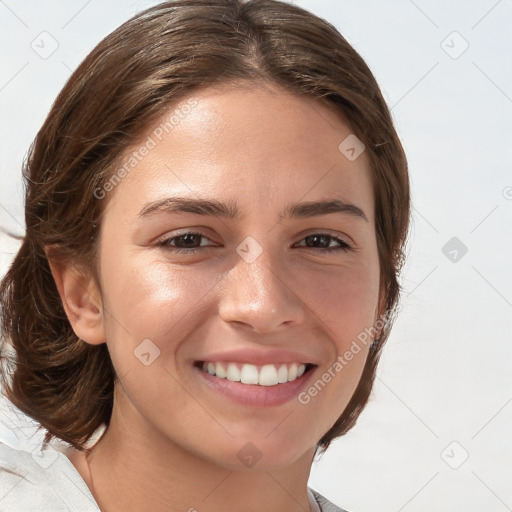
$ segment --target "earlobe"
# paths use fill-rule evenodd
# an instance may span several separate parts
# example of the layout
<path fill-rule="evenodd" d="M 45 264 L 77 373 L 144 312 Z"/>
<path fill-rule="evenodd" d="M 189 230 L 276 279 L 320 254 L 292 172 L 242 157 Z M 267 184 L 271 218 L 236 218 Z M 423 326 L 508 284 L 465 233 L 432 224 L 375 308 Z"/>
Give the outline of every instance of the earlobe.
<path fill-rule="evenodd" d="M 98 288 L 92 276 L 88 275 L 71 263 L 57 261 L 48 258 L 50 268 L 66 314 L 76 336 L 86 342 L 94 345 L 104 343 L 106 339 L 104 330 L 101 300 Z"/>

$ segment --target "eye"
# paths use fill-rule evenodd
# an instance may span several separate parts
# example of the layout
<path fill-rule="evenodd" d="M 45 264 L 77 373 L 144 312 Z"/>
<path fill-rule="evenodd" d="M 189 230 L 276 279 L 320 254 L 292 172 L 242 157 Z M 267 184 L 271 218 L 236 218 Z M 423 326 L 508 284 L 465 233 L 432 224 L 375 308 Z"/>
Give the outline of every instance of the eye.
<path fill-rule="evenodd" d="M 329 234 L 325 233 L 316 233 L 307 236 L 301 240 L 306 241 L 306 247 L 310 247 L 319 252 L 331 252 L 340 250 L 347 251 L 351 249 L 350 245 L 343 240 L 339 238 Z M 316 244 L 324 245 L 326 247 L 312 247 Z M 338 246 L 331 247 L 330 244 L 334 241 Z"/>
<path fill-rule="evenodd" d="M 187 232 L 182 234 L 167 238 L 159 241 L 157 245 L 171 251 L 178 253 L 183 253 L 194 254 L 201 250 L 201 247 L 206 248 L 212 245 L 201 244 L 201 239 L 211 240 L 200 232 Z M 351 249 L 350 245 L 343 240 L 327 233 L 316 233 L 304 237 L 301 241 L 305 241 L 307 245 L 299 245 L 299 247 L 311 248 L 313 250 L 319 252 L 347 251 Z M 320 245 L 325 247 L 315 247 L 315 245 Z M 338 245 L 331 246 L 333 242 Z"/>
<path fill-rule="evenodd" d="M 193 254 L 199 251 L 199 248 L 194 244 L 202 238 L 209 240 L 210 239 L 201 233 L 197 232 L 187 232 L 180 235 L 164 239 L 159 241 L 157 245 L 173 251 L 177 253 L 184 253 Z M 178 247 L 172 243 L 174 241 L 178 241 Z M 181 244 L 184 247 L 180 247 Z"/>

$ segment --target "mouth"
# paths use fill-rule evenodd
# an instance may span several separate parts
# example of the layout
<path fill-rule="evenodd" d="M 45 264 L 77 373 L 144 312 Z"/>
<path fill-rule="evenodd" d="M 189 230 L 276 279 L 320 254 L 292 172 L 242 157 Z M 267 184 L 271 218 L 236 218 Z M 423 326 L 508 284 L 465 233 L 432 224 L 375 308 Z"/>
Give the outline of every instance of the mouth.
<path fill-rule="evenodd" d="M 221 362 L 195 361 L 194 366 L 210 376 L 229 381 L 251 386 L 260 386 L 269 387 L 278 386 L 295 381 L 311 371 L 316 365 L 308 363 L 295 362 L 293 363 L 282 363 L 259 365 L 225 361 Z"/>

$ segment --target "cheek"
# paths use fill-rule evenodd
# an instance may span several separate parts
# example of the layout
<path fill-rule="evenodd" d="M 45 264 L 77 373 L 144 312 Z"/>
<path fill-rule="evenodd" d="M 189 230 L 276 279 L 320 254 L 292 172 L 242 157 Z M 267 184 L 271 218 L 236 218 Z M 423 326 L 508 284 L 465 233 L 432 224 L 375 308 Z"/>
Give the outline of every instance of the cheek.
<path fill-rule="evenodd" d="M 323 417 L 322 422 L 317 425 L 314 437 L 321 438 L 337 420 L 349 402 L 359 382 L 366 362 L 371 341 L 368 337 L 362 342 L 361 334 L 365 335 L 375 323 L 374 313 L 378 298 L 378 279 L 375 283 L 375 274 L 367 269 L 356 270 L 346 268 L 327 278 L 318 276 L 314 285 L 310 286 L 306 302 L 319 320 L 317 324 L 322 333 L 318 335 L 329 339 L 331 351 L 328 361 L 318 371 L 315 377 L 298 397 L 299 410 L 304 412 L 310 417 Z M 305 282 L 299 285 L 305 290 Z M 307 279 L 307 275 L 302 276 Z"/>
<path fill-rule="evenodd" d="M 324 326 L 327 334 L 333 341 L 339 351 L 344 350 L 344 346 L 364 329 L 372 326 L 375 321 L 374 315 L 378 300 L 379 284 L 378 264 L 369 260 L 341 267 L 332 267 L 315 271 L 309 270 L 298 272 L 293 284 L 293 288 L 319 321 L 320 327 Z"/>
<path fill-rule="evenodd" d="M 161 259 L 128 256 L 103 265 L 104 287 L 108 292 L 105 297 L 106 325 L 107 337 L 110 341 L 128 336 L 135 342 L 153 338 L 163 345 L 172 338 L 183 339 L 194 325 L 204 320 L 205 308 L 212 312 L 216 306 L 211 300 L 220 300 L 214 287 L 222 281 L 222 272 L 217 268 L 194 265 L 173 265 Z M 373 324 L 375 308 L 378 297 L 378 267 L 372 259 L 355 258 L 344 265 L 307 264 L 296 269 L 283 279 L 306 309 L 305 318 L 312 314 L 316 318 L 317 328 L 332 341 L 337 353 L 344 352 L 348 343 L 362 331 Z"/>
<path fill-rule="evenodd" d="M 135 260 L 124 263 L 120 261 L 109 269 L 105 269 L 105 287 L 109 292 L 105 305 L 116 319 L 126 330 L 134 335 L 150 337 L 150 334 L 171 328 L 186 317 L 194 316 L 200 300 L 216 283 L 216 275 L 212 273 L 199 272 L 192 267 L 179 268 L 160 261 L 153 260 L 149 262 L 142 259 L 139 261 Z"/>
<path fill-rule="evenodd" d="M 295 286 L 302 290 L 304 301 L 313 312 L 322 331 L 321 336 L 330 338 L 332 350 L 329 363 L 320 370 L 315 379 L 299 398 L 299 402 L 312 416 L 321 415 L 328 424 L 332 426 L 348 403 L 358 385 L 367 357 L 371 339 L 369 334 L 376 321 L 375 310 L 378 302 L 379 282 L 378 259 L 368 259 L 353 265 L 333 270 L 326 274 L 299 273 Z M 318 431 L 320 435 L 326 433 Z"/>
<path fill-rule="evenodd" d="M 166 406 L 158 403 L 155 398 L 165 395 L 176 407 L 185 409 L 192 405 L 186 400 L 188 395 L 181 393 L 173 378 L 176 371 L 175 352 L 180 343 L 191 336 L 201 320 L 201 304 L 209 290 L 214 287 L 219 275 L 212 272 L 200 272 L 192 266 L 178 267 L 154 258 L 149 261 L 146 257 L 119 259 L 114 265 L 102 267 L 106 294 L 104 306 L 108 348 L 116 371 L 133 403 L 168 412 Z M 150 353 L 147 367 L 141 358 L 146 351 Z"/>

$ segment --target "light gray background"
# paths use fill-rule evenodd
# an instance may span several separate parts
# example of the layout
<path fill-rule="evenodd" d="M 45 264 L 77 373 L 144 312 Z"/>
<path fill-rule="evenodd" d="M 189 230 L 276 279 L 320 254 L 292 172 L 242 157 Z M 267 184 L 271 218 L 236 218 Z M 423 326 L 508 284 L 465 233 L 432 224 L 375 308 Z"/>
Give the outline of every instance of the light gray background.
<path fill-rule="evenodd" d="M 313 467 L 309 485 L 352 512 L 512 511 L 512 448 L 509 436 L 512 416 L 511 328 L 512 298 L 512 175 L 511 171 L 512 99 L 512 0 L 444 1 L 409 0 L 379 1 L 297 0 L 293 2 L 332 22 L 369 64 L 383 90 L 408 155 L 414 207 L 408 261 L 403 273 L 403 309 L 386 347 L 372 399 L 353 431 L 337 441 Z M 137 11 L 158 2 L 0 0 L 0 145 L 0 224 L 23 233 L 21 161 L 52 103 L 72 71 L 103 37 Z M 59 43 L 56 51 L 44 60 L 30 46 L 45 30 Z M 4 417 L 0 438 L 16 444 L 22 436 L 12 422 L 12 411 Z M 3 274 L 18 244 L 1 237 L 0 265 Z M 442 249 L 455 236 L 455 245 Z M 462 256 L 461 244 L 468 248 Z"/>

